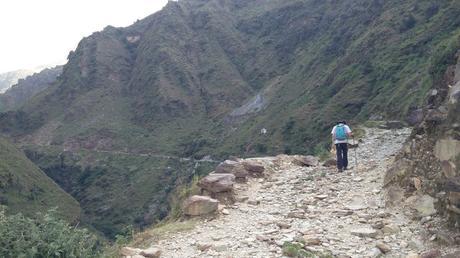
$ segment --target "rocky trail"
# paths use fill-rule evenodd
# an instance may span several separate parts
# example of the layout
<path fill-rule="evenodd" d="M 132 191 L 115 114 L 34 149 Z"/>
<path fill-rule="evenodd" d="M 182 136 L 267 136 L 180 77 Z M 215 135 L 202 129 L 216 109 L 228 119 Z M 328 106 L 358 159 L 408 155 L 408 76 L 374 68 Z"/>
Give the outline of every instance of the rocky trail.
<path fill-rule="evenodd" d="M 193 230 L 165 235 L 162 239 L 149 243 L 161 249 L 161 257 L 284 257 L 283 244 L 295 242 L 302 243 L 303 250 L 316 254 L 320 257 L 425 257 L 458 257 L 460 247 L 449 242 L 448 236 L 436 235 L 431 229 L 437 226 L 440 219 L 435 215 L 415 219 L 401 207 L 391 208 L 385 206 L 385 192 L 383 188 L 383 181 L 387 167 L 410 133 L 410 129 L 392 130 L 372 129 L 372 134 L 368 132 L 361 142 L 357 151 L 358 166 L 355 165 L 355 150 L 350 150 L 349 156 L 351 169 L 343 173 L 338 173 L 334 167 L 314 166 L 309 167 L 296 165 L 291 156 L 283 156 L 252 159 L 265 165 L 267 170 L 264 178 L 249 178 L 247 182 L 234 184 L 234 188 L 236 202 L 225 206 L 219 205 L 219 215 L 201 219 Z M 444 239 L 445 245 L 438 245 Z"/>

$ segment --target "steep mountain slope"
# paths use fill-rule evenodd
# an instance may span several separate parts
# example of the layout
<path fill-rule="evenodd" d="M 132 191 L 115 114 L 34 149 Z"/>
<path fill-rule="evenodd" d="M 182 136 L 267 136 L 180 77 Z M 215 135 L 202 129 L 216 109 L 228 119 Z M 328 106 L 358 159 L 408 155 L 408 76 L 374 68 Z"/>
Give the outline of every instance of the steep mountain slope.
<path fill-rule="evenodd" d="M 4 73 L 0 74 L 0 93 L 4 92 L 13 85 L 17 83 L 19 79 L 25 78 L 27 76 L 33 74 L 34 71 L 30 70 L 22 69 L 24 70 L 18 70 Z"/>
<path fill-rule="evenodd" d="M 329 126 L 339 118 L 361 121 L 373 116 L 402 119 L 421 106 L 434 81 L 438 80 L 446 66 L 445 60 L 458 45 L 460 30 L 460 2 L 451 0 L 432 1 L 374 0 L 319 1 L 312 0 L 183 0 L 170 2 L 163 10 L 126 28 L 109 27 L 82 40 L 76 50 L 69 55 L 69 59 L 56 83 L 44 90 L 16 112 L 0 114 L 0 129 L 23 144 L 34 161 L 85 205 L 90 223 L 106 218 L 107 225 L 98 228 L 113 235 L 124 225 L 131 223 L 143 224 L 149 222 L 150 213 L 162 214 L 170 208 L 163 200 L 172 193 L 175 185 L 192 177 L 194 162 L 190 162 L 177 179 L 171 180 L 168 162 L 156 159 L 135 173 L 130 172 L 131 163 L 120 158 L 119 153 L 125 153 L 137 158 L 147 154 L 199 158 L 210 155 L 218 159 L 232 154 L 245 155 L 311 152 L 328 140 Z M 152 184 L 158 185 L 153 192 L 139 192 L 141 202 L 114 198 L 112 194 L 124 186 L 123 179 L 139 183 L 141 189 Z M 92 161 L 89 169 L 107 165 L 108 172 L 91 174 L 83 183 L 78 180 L 87 167 L 78 165 L 68 183 L 60 180 L 74 164 L 88 156 L 96 157 L 102 152 L 105 156 Z M 110 210 L 126 204 L 132 205 L 118 217 L 107 217 L 108 213 L 95 213 L 99 206 Z M 114 183 L 99 187 L 104 174 L 109 177 L 113 166 L 120 172 Z M 42 160 L 58 160 L 64 150 L 75 158 L 65 159 L 62 167 Z M 153 177 L 143 178 L 149 171 L 148 166 L 158 168 Z M 160 202 L 161 209 L 144 208 Z M 259 133 L 262 128 L 269 130 L 265 136 Z M 105 198 L 93 198 L 95 191 Z"/>
<path fill-rule="evenodd" d="M 227 1 L 221 0 L 203 1 L 190 0 L 169 3 L 162 11 L 125 29 L 110 27 L 83 40 L 76 51 L 70 55 L 59 82 L 23 109 L 36 124 L 29 125 L 31 129 L 48 128 L 46 138 L 37 130 L 33 130 L 38 138 L 44 138 L 39 143 L 69 144 L 84 141 L 91 136 L 108 137 L 96 132 L 107 128 L 112 134 L 110 148 L 122 149 L 126 147 L 139 151 L 183 153 L 186 146 L 190 153 L 220 155 L 239 152 L 246 149 L 251 153 L 257 152 L 303 151 L 306 143 L 310 147 L 319 142 L 318 136 L 325 135 L 327 126 L 340 117 L 351 118 L 366 118 L 373 114 L 402 119 L 411 110 L 420 106 L 431 84 L 430 70 L 437 66 L 430 57 L 458 37 L 460 3 L 453 1 L 442 1 L 434 4 L 430 1 L 299 1 Z M 258 94 L 262 97 L 261 111 L 248 120 L 231 112 Z M 270 140 L 256 138 L 260 127 L 266 127 L 270 133 Z M 203 139 L 194 139 L 198 131 Z"/>
<path fill-rule="evenodd" d="M 77 201 L 65 192 L 42 171 L 36 165 L 26 158 L 24 154 L 4 139 L 0 138 L 0 204 L 8 207 L 8 212 L 15 213 L 20 212 L 28 216 L 33 216 L 38 212 L 45 212 L 50 209 L 57 207 L 59 213 L 70 222 L 76 222 L 80 216 L 80 207 Z"/>
<path fill-rule="evenodd" d="M 42 91 L 48 87 L 52 83 L 56 81 L 57 77 L 61 74 L 62 70 L 62 66 L 57 66 L 53 68 L 47 68 L 39 72 L 29 76 L 23 79 L 19 79 L 18 83 L 14 85 L 10 88 L 4 93 L 0 95 L 0 110 L 4 112 L 5 111 L 17 109 L 27 102 L 31 98 L 38 93 Z"/>

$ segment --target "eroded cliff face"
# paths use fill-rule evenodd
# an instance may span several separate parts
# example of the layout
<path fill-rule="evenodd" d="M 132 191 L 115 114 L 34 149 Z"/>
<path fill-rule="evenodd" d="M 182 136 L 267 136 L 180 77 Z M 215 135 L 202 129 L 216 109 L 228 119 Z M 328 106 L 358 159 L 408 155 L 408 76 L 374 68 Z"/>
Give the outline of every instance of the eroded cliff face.
<path fill-rule="evenodd" d="M 387 173 L 385 179 L 385 184 L 387 188 L 387 205 L 393 205 L 403 203 L 415 211 L 416 216 L 420 217 L 438 213 L 446 217 L 458 230 L 460 226 L 460 101 L 460 50 L 456 56 L 457 63 L 448 68 L 442 80 L 435 84 L 439 85 L 433 89 L 428 97 L 427 105 L 423 111 L 424 117 L 414 129 L 411 136 Z"/>

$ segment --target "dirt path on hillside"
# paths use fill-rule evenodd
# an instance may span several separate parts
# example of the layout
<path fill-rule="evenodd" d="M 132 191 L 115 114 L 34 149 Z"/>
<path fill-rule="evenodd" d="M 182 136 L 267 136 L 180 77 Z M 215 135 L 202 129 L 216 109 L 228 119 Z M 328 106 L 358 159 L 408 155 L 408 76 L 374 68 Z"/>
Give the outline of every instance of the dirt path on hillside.
<path fill-rule="evenodd" d="M 226 207 L 225 212 L 212 220 L 199 222 L 193 230 L 169 235 L 155 244 L 162 249 L 162 257 L 236 257 L 282 257 L 282 243 L 298 240 L 306 241 L 310 251 L 329 251 L 336 257 L 377 257 L 383 253 L 376 247 L 377 243 L 390 251 L 384 257 L 405 257 L 412 252 L 421 253 L 434 248 L 433 243 L 422 222 L 410 219 L 402 210 L 385 208 L 382 186 L 385 170 L 410 133 L 409 129 L 394 131 L 372 129 L 372 135 L 367 135 L 357 152 L 358 166 L 355 166 L 354 151 L 350 151 L 350 164 L 356 167 L 340 175 L 333 169 L 322 167 L 313 168 L 294 166 L 288 160 L 275 168 L 267 179 L 251 179 L 247 184 L 237 184 L 237 193 L 240 198 L 247 196 L 248 200 Z M 259 158 L 268 166 L 272 166 L 273 158 Z"/>

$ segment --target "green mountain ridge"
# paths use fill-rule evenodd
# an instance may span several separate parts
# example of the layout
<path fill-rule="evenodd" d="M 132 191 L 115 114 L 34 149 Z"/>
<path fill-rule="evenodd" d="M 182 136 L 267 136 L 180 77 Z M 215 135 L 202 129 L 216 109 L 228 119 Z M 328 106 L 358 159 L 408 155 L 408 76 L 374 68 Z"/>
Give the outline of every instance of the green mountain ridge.
<path fill-rule="evenodd" d="M 231 155 L 241 156 L 274 155 L 281 153 L 309 153 L 323 149 L 329 140 L 330 126 L 339 119 L 351 120 L 353 125 L 374 116 L 389 119 L 405 119 L 413 111 L 422 107 L 428 91 L 438 82 L 459 45 L 460 25 L 460 3 L 456 1 L 348 0 L 344 1 L 290 0 L 183 0 L 169 2 L 164 9 L 126 28 L 109 27 L 82 40 L 75 51 L 71 52 L 61 75 L 54 84 L 42 91 L 17 111 L 0 114 L 0 131 L 15 139 L 44 171 L 83 204 L 88 222 L 112 237 L 128 224 L 144 225 L 162 218 L 171 207 L 165 199 L 174 193 L 174 188 L 192 177 L 193 161 L 181 168 L 179 159 L 173 162 L 174 166 L 162 159 L 152 159 L 143 163 L 136 174 L 130 172 L 131 161 L 120 162 L 120 151 L 131 154 L 133 160 L 142 159 L 142 155 L 158 155 L 201 158 L 209 155 L 216 159 L 224 159 Z M 114 198 L 126 182 L 137 183 L 139 188 L 156 185 L 152 191 L 135 190 L 138 201 Z M 130 208 L 107 218 L 108 213 L 97 211 L 101 206 L 110 211 L 124 205 Z M 180 169 L 177 176 L 169 177 L 169 167 Z M 72 157 L 64 160 L 63 166 L 57 166 L 63 153 Z M 143 178 L 151 167 L 157 168 L 151 177 Z M 101 180 L 114 181 L 104 187 L 100 186 Z M 94 156 L 91 162 L 81 163 L 88 156 Z M 145 208 L 160 203 L 157 210 Z M 265 135 L 259 133 L 262 127 L 269 132 Z"/>
<path fill-rule="evenodd" d="M 0 204 L 8 207 L 8 212 L 13 213 L 22 213 L 28 216 L 34 216 L 38 212 L 45 212 L 50 209 L 57 208 L 58 213 L 69 222 L 76 222 L 79 220 L 81 211 L 78 202 L 65 192 L 61 188 L 33 163 L 19 150 L 5 139 L 0 138 Z"/>

